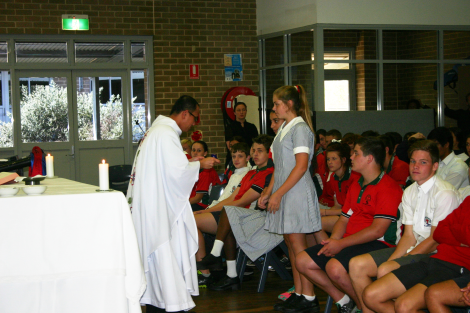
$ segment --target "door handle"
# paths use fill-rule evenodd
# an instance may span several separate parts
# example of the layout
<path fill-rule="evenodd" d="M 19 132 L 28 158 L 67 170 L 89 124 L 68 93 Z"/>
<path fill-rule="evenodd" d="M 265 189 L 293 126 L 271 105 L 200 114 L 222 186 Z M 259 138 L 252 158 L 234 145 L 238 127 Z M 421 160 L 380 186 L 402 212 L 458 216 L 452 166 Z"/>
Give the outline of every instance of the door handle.
<path fill-rule="evenodd" d="M 74 145 L 72 145 L 71 150 L 71 154 L 67 154 L 66 156 L 69 156 L 74 157 Z"/>

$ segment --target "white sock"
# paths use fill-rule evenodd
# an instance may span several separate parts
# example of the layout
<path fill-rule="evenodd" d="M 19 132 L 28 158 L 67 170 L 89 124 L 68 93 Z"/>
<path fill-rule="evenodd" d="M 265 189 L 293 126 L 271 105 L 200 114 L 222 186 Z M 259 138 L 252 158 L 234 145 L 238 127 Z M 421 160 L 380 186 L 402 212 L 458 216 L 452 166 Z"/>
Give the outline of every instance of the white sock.
<path fill-rule="evenodd" d="M 341 305 L 342 306 L 348 303 L 350 300 L 349 296 L 346 293 L 337 303 Z"/>
<path fill-rule="evenodd" d="M 214 243 L 213 248 L 211 252 L 211 254 L 217 257 L 219 257 L 221 254 L 222 249 L 224 245 L 224 242 L 216 239 Z"/>
<path fill-rule="evenodd" d="M 205 274 L 207 273 L 202 273 L 201 271 L 201 275 L 204 277 L 208 277 L 212 274 L 211 273 Z"/>
<path fill-rule="evenodd" d="M 227 265 L 227 276 L 231 277 L 229 278 L 233 278 L 237 277 L 236 264 L 236 260 L 228 260 L 226 261 Z"/>
<path fill-rule="evenodd" d="M 301 294 L 299 294 L 296 292 L 294 293 L 298 296 L 301 296 Z"/>
<path fill-rule="evenodd" d="M 315 300 L 316 296 L 315 295 L 313 296 L 308 296 L 304 294 L 302 295 L 307 299 L 305 300 L 311 301 Z"/>

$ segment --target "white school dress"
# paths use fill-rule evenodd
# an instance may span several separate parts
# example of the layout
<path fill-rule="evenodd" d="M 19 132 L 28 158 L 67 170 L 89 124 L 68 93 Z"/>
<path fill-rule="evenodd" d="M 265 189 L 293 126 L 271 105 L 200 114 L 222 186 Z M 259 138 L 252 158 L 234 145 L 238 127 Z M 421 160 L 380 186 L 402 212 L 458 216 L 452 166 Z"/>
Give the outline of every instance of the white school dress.
<path fill-rule="evenodd" d="M 311 233 L 321 230 L 321 219 L 317 195 L 309 171 L 306 171 L 302 177 L 282 198 L 280 205 L 280 209 L 274 214 L 268 212 L 265 223 L 265 229 L 270 232 L 279 234 L 302 233 Z M 301 117 L 296 117 L 288 124 L 283 124 L 271 147 L 275 166 L 273 193 L 280 188 L 290 174 L 296 164 L 295 154 L 300 153 L 308 153 L 309 157 L 308 166 L 309 169 L 314 152 L 314 135 L 309 127 Z"/>

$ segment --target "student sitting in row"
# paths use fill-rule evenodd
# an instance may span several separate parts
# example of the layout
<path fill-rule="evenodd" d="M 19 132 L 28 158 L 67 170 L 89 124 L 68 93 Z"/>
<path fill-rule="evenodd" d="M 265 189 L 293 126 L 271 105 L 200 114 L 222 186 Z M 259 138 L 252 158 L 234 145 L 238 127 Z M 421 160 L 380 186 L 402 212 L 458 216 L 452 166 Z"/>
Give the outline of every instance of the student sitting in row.
<path fill-rule="evenodd" d="M 431 238 L 438 224 L 459 205 L 459 197 L 455 188 L 449 183 L 444 181 L 435 174 L 439 165 L 439 152 L 436 144 L 428 140 L 421 140 L 412 145 L 409 152 L 410 156 L 409 172 L 415 182 L 405 190 L 402 199 L 403 216 L 401 221 L 404 226 L 404 233 L 396 248 L 390 248 L 374 251 L 354 258 L 349 262 L 350 274 L 354 288 L 359 300 L 358 307 L 363 312 L 373 312 L 362 302 L 362 295 L 365 288 L 372 283 L 374 276 L 379 278 L 404 265 L 417 262 L 435 251 L 437 243 Z"/>
<path fill-rule="evenodd" d="M 209 195 L 212 185 L 217 185 L 221 183 L 217 173 L 212 167 L 211 169 L 201 169 L 199 172 L 199 179 L 195 184 L 190 195 L 190 199 L 189 200 L 193 211 L 197 211 L 205 209 L 208 205 Z M 203 141 L 197 141 L 193 143 L 192 148 L 191 154 L 192 158 L 197 157 L 206 157 L 208 153 L 208 148 L 207 144 Z"/>
<path fill-rule="evenodd" d="M 470 237 L 468 228 L 470 224 L 470 198 L 466 198 L 462 204 L 438 224 L 433 234 L 433 238 L 438 244 L 436 254 L 414 263 L 402 266 L 374 282 L 364 290 L 363 300 L 366 305 L 375 312 L 397 312 L 402 313 L 417 312 L 426 308 L 425 294 L 428 288 L 435 284 L 453 279 L 458 280 L 470 274 Z M 449 285 L 454 294 L 456 288 L 455 283 Z"/>
<path fill-rule="evenodd" d="M 402 189 L 405 185 L 409 174 L 409 167 L 407 163 L 402 161 L 396 156 L 393 155 L 394 149 L 395 148 L 394 144 L 393 139 L 386 135 L 382 135 L 377 137 L 384 143 L 386 152 L 383 167 L 386 173 L 399 184 Z"/>
<path fill-rule="evenodd" d="M 240 285 L 240 281 L 236 269 L 236 249 L 238 244 L 241 248 L 251 260 L 255 260 L 278 245 L 283 240 L 282 236 L 271 233 L 265 230 L 266 211 L 256 210 L 248 208 L 226 204 L 221 212 L 216 234 L 216 239 L 212 251 L 200 261 L 197 264 L 199 270 L 213 270 L 222 269 L 222 261 L 221 252 L 223 247 L 227 263 L 227 275 L 220 280 L 208 286 L 210 290 L 218 290 L 239 289 Z M 257 192 L 261 192 L 270 182 L 274 168 L 271 160 L 268 156 L 268 152 L 272 142 L 271 138 L 263 134 L 254 140 L 254 157 L 259 169 L 250 171 L 242 183 L 247 183 L 252 176 L 255 181 L 250 187 Z"/>
<path fill-rule="evenodd" d="M 196 261 L 199 262 L 206 256 L 204 241 L 202 233 L 216 234 L 221 212 L 224 206 L 234 206 L 246 208 L 255 207 L 256 202 L 265 186 L 269 181 L 273 172 L 273 165 L 268 156 L 269 148 L 272 142 L 272 138 L 266 135 L 261 135 L 253 139 L 254 143 L 252 147 L 254 149 L 253 156 L 257 168 L 250 171 L 243 178 L 238 186 L 228 198 L 211 207 L 206 210 L 194 212 L 199 238 L 199 249 L 196 255 Z M 199 266 L 198 268 L 206 278 L 205 285 L 212 283 L 212 278 L 210 274 L 210 269 Z M 221 249 L 221 243 L 216 240 L 214 244 L 214 249 Z M 216 256 L 220 255 L 215 251 Z M 231 272 L 234 269 L 230 267 Z M 234 277 L 233 274 L 229 275 Z"/>
<path fill-rule="evenodd" d="M 347 194 L 345 202 L 342 208 L 342 215 L 336 223 L 330 238 L 321 242 L 321 244 L 311 247 L 297 255 L 296 264 L 299 271 L 313 283 L 323 289 L 335 300 L 340 312 L 350 312 L 358 301 L 349 276 L 349 262 L 351 258 L 366 253 L 395 245 L 396 241 L 388 242 L 388 238 L 384 236 L 392 222 L 396 220 L 398 208 L 403 191 L 395 181 L 383 172 L 381 168 L 385 158 L 385 147 L 379 139 L 372 137 L 362 137 L 357 141 L 352 157 L 352 169 L 363 176 L 358 181 L 352 183 Z"/>
<path fill-rule="evenodd" d="M 315 156 L 316 156 L 326 150 L 326 145 L 325 140 L 326 130 L 324 129 L 319 129 L 316 131 L 316 135 L 318 135 L 318 140 L 315 141 L 315 145 L 316 149 Z M 317 145 L 319 145 L 318 149 L 317 146 Z"/>
<path fill-rule="evenodd" d="M 182 150 L 183 148 L 184 153 L 188 159 L 191 159 L 192 143 L 191 139 L 187 138 L 181 140 Z"/>
<path fill-rule="evenodd" d="M 221 184 L 227 184 L 229 181 L 231 176 L 234 172 L 235 171 L 235 167 L 232 161 L 233 160 L 230 160 L 224 172 L 223 177 Z M 229 148 L 231 151 L 232 146 L 238 143 L 245 143 L 245 142 L 242 136 L 235 136 L 230 140 L 229 144 Z M 246 155 L 249 156 L 249 154 Z"/>
<path fill-rule="evenodd" d="M 451 131 L 444 127 L 438 127 L 431 131 L 427 138 L 428 139 L 436 142 L 439 150 L 439 156 L 441 161 L 437 173 L 438 176 L 450 183 L 457 189 L 465 187 L 469 185 L 468 166 L 461 159 L 456 157 L 452 149 L 453 145 L 453 139 Z"/>
<path fill-rule="evenodd" d="M 251 170 L 250 159 L 250 149 L 244 141 L 239 143 L 231 144 L 231 152 L 232 158 L 231 163 L 232 161 L 234 170 L 230 172 L 230 177 L 225 188 L 223 193 L 218 200 L 215 200 L 206 208 L 209 209 L 213 207 L 222 201 L 228 198 L 238 186 L 241 181 L 248 171 Z"/>
<path fill-rule="evenodd" d="M 326 149 L 328 145 L 333 141 L 331 140 L 341 140 L 342 136 L 340 131 L 333 129 L 325 133 L 325 146 L 324 151 L 316 156 L 317 165 L 317 169 L 316 171 L 320 176 L 322 181 L 322 185 L 325 186 L 329 172 L 326 165 Z"/>
<path fill-rule="evenodd" d="M 322 230 L 330 233 L 333 231 L 333 227 L 341 214 L 342 208 L 346 199 L 347 193 L 351 184 L 358 181 L 361 175 L 351 169 L 350 149 L 348 144 L 335 142 L 328 145 L 326 152 L 326 158 L 328 169 L 331 174 L 324 188 L 322 196 L 320 198 L 319 202 L 323 204 L 322 201 L 324 194 L 329 194 L 334 200 L 332 205 L 328 205 L 329 209 L 320 209 L 320 213 L 322 217 Z"/>

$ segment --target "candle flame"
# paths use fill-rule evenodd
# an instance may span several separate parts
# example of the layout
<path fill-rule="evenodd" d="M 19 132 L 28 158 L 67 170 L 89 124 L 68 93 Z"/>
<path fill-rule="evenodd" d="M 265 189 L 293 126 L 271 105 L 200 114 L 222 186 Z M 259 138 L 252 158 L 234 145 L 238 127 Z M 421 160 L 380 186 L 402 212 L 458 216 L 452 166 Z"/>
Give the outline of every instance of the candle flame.
<path fill-rule="evenodd" d="M 51 156 L 49 153 L 47 156 Z"/>
<path fill-rule="evenodd" d="M 103 159 L 102 162 L 102 164 L 105 164 L 105 159 Z"/>

